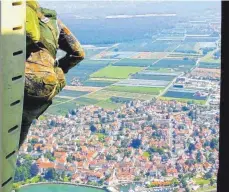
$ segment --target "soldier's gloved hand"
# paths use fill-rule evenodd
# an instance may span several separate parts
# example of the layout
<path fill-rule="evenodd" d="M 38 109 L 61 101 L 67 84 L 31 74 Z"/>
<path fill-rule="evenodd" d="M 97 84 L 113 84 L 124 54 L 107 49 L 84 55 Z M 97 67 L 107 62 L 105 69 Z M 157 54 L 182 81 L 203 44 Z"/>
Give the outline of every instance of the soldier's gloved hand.
<path fill-rule="evenodd" d="M 64 57 L 60 59 L 59 60 L 59 64 L 58 66 L 62 69 L 64 73 L 67 73 L 69 70 L 70 69 L 74 67 L 79 60 L 79 57 L 72 55 L 66 54 L 65 57 Z"/>

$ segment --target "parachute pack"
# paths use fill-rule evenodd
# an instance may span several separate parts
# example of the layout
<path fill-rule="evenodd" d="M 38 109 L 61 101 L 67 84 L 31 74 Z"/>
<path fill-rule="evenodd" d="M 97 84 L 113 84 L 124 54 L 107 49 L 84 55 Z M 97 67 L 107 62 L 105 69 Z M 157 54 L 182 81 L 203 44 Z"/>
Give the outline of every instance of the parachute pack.
<path fill-rule="evenodd" d="M 40 7 L 36 1 L 26 1 L 26 32 L 27 44 L 26 42 L 27 47 L 32 44 L 34 44 L 41 43 L 51 54 L 55 59 L 55 57 L 58 46 L 59 31 L 57 19 L 57 15 L 56 11 Z"/>

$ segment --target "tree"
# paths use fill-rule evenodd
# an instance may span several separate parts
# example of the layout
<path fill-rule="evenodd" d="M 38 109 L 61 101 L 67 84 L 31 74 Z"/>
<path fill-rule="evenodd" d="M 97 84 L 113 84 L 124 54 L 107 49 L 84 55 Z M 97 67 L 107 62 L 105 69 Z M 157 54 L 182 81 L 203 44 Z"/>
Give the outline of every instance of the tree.
<path fill-rule="evenodd" d="M 191 152 L 194 151 L 196 149 L 194 144 L 192 143 L 190 143 L 189 148 L 188 146 L 189 153 L 193 153 Z"/>
<path fill-rule="evenodd" d="M 130 151 L 125 151 L 124 154 L 126 157 L 130 157 L 131 153 Z"/>
<path fill-rule="evenodd" d="M 21 162 L 17 159 L 16 164 L 17 167 L 21 166 Z"/>
<path fill-rule="evenodd" d="M 71 163 L 73 160 L 73 158 L 70 154 L 67 158 L 67 162 Z"/>
<path fill-rule="evenodd" d="M 183 177 L 181 180 L 182 187 L 186 188 L 187 187 L 187 183 L 185 179 Z"/>
<path fill-rule="evenodd" d="M 50 125 L 51 127 L 55 127 L 56 125 L 56 121 L 55 120 L 51 120 Z"/>
<path fill-rule="evenodd" d="M 131 145 L 133 148 L 139 148 L 141 145 L 142 141 L 139 139 L 133 139 Z"/>
<path fill-rule="evenodd" d="M 134 181 L 140 181 L 141 177 L 139 176 L 135 176 Z"/>
<path fill-rule="evenodd" d="M 93 133 L 97 131 L 97 128 L 93 125 L 91 125 L 90 128 L 91 132 L 93 132 Z"/>
<path fill-rule="evenodd" d="M 204 147 L 210 146 L 210 142 L 207 140 L 206 142 L 205 140 Z"/>
<path fill-rule="evenodd" d="M 190 192 L 190 189 L 187 187 L 185 187 L 185 192 Z"/>
<path fill-rule="evenodd" d="M 155 123 L 152 125 L 152 129 L 158 129 L 157 125 Z"/>
<path fill-rule="evenodd" d="M 195 164 L 195 160 L 191 159 L 187 159 L 189 160 L 186 160 L 185 164 L 190 166 Z"/>
<path fill-rule="evenodd" d="M 179 185 L 179 181 L 175 178 L 173 179 L 171 180 L 173 181 L 171 181 L 174 186 L 178 186 Z"/>
<path fill-rule="evenodd" d="M 33 148 L 30 144 L 27 149 L 27 152 L 30 152 L 28 153 L 32 152 Z"/>
<path fill-rule="evenodd" d="M 36 163 L 35 163 L 31 165 L 30 172 L 32 177 L 36 176 L 39 172 L 39 169 Z"/>
<path fill-rule="evenodd" d="M 49 168 L 47 172 L 46 172 L 44 177 L 46 178 L 44 179 L 51 180 L 52 180 L 56 178 L 56 173 L 54 168 Z"/>
<path fill-rule="evenodd" d="M 32 138 L 34 139 L 31 139 L 30 143 L 33 145 L 39 142 L 37 141 L 39 140 Z"/>
<path fill-rule="evenodd" d="M 147 120 L 150 121 L 153 119 L 152 115 L 148 115 Z"/>
<path fill-rule="evenodd" d="M 194 119 L 195 115 L 193 111 L 191 110 L 188 114 L 188 116 L 192 119 Z"/>
<path fill-rule="evenodd" d="M 215 138 L 213 138 L 210 143 L 210 147 L 213 149 L 219 148 L 218 147 L 218 140 Z"/>
<path fill-rule="evenodd" d="M 72 114 L 70 115 L 76 115 L 77 111 L 78 110 L 74 109 L 73 110 L 72 109 L 70 113 Z"/>
<path fill-rule="evenodd" d="M 161 174 L 164 178 L 167 174 L 165 170 L 164 169 L 161 173 Z"/>
<path fill-rule="evenodd" d="M 37 148 L 38 153 L 39 152 L 41 152 L 41 147 L 39 145 Z"/>
<path fill-rule="evenodd" d="M 205 173 L 204 178 L 207 180 L 212 178 L 212 174 L 209 170 L 209 172 Z"/>
<path fill-rule="evenodd" d="M 121 147 L 124 148 L 128 147 L 128 142 L 129 144 L 128 140 L 122 140 L 121 143 Z"/>
<path fill-rule="evenodd" d="M 109 154 L 106 156 L 106 160 L 108 161 L 112 160 L 116 160 L 117 159 L 113 156 Z"/>
<path fill-rule="evenodd" d="M 161 156 L 164 152 L 165 151 L 161 148 L 158 148 L 157 151 Z"/>
<path fill-rule="evenodd" d="M 196 159 L 198 163 L 201 163 L 202 159 L 201 158 L 201 154 L 199 150 L 196 156 Z"/>
<path fill-rule="evenodd" d="M 63 181 L 66 175 L 64 170 L 61 174 L 61 179 L 62 177 Z"/>
<path fill-rule="evenodd" d="M 30 174 L 29 169 L 27 169 L 27 167 L 22 165 L 22 166 L 16 168 L 15 177 L 15 182 L 24 181 L 28 179 L 28 177 L 29 179 L 31 175 Z"/>
<path fill-rule="evenodd" d="M 51 152 L 48 152 L 44 154 L 44 157 L 48 159 L 50 159 L 48 160 L 54 162 L 55 158 L 52 154 Z"/>
<path fill-rule="evenodd" d="M 188 107 L 184 106 L 182 107 L 182 111 L 188 111 L 190 109 Z"/>

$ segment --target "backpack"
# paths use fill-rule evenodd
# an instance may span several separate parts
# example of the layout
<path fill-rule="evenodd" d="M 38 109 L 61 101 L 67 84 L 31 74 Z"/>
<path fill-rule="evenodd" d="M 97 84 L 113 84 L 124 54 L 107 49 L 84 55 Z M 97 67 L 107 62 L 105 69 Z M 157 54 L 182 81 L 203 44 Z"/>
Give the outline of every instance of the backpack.
<path fill-rule="evenodd" d="M 56 53 L 59 46 L 58 45 L 58 41 L 60 32 L 59 29 L 57 19 L 57 15 L 56 11 L 44 8 L 39 7 L 38 3 L 35 1 L 26 1 L 26 34 L 27 44 L 26 42 L 27 49 L 31 45 L 41 43 L 50 53 L 53 57 L 54 58 L 56 57 Z"/>

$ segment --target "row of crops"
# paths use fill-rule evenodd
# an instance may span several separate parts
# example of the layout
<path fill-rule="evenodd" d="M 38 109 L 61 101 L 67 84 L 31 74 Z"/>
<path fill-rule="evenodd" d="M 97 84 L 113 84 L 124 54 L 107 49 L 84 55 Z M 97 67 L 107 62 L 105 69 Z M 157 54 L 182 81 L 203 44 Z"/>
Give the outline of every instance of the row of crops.
<path fill-rule="evenodd" d="M 208 68 L 219 69 L 221 67 L 219 63 L 212 63 L 204 62 L 200 62 L 199 67 L 202 68 Z"/>
<path fill-rule="evenodd" d="M 183 91 L 170 91 L 170 90 L 166 92 L 163 96 L 165 97 L 180 98 L 188 99 L 197 100 L 206 100 L 207 98 L 208 97 L 203 97 L 197 96 L 196 97 L 195 92 L 191 92 L 185 91 L 181 92 Z"/>
<path fill-rule="evenodd" d="M 137 87 L 164 87 L 168 85 L 169 83 L 169 81 L 161 80 L 152 80 L 136 79 L 127 79 L 125 80 L 124 80 L 114 84 L 114 85 L 118 86 Z"/>
<path fill-rule="evenodd" d="M 70 84 L 72 79 L 75 77 L 76 77 L 81 81 L 86 81 L 90 76 L 90 75 L 103 68 L 109 65 L 110 61 L 108 60 L 87 60 L 80 62 L 77 66 L 71 69 L 68 73 L 66 77 L 67 83 L 68 84 Z"/>
<path fill-rule="evenodd" d="M 146 67 L 153 64 L 153 63 L 157 61 L 157 59 L 124 59 L 122 60 L 121 60 L 118 62 L 113 63 L 112 65 L 115 66 L 129 66 L 142 67 Z"/>
<path fill-rule="evenodd" d="M 185 60 L 169 59 L 164 59 L 162 60 L 161 60 L 155 64 L 150 66 L 148 69 L 149 70 L 156 70 L 162 68 L 170 68 L 175 70 L 176 71 L 187 71 L 194 67 L 196 64 L 196 60 L 192 59 L 193 60 Z"/>
<path fill-rule="evenodd" d="M 159 73 L 151 71 L 142 71 L 144 72 L 140 72 L 133 75 L 132 76 L 131 78 L 134 79 L 152 80 L 158 80 L 171 81 L 179 74 L 171 73 Z"/>

